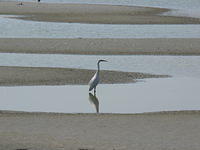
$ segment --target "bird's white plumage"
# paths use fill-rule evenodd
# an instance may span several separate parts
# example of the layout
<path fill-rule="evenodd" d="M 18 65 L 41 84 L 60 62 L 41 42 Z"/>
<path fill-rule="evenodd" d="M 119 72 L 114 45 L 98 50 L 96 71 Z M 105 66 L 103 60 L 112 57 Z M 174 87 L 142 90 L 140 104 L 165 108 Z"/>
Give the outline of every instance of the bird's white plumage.
<path fill-rule="evenodd" d="M 105 60 L 99 60 L 97 64 L 98 68 L 97 72 L 96 72 L 89 82 L 89 91 L 93 90 L 94 88 L 94 94 L 96 91 L 96 87 L 98 84 L 100 80 L 99 74 L 100 70 L 100 65 L 99 67 L 100 62 L 108 62 Z"/>
<path fill-rule="evenodd" d="M 97 71 L 90 81 L 89 84 L 89 91 L 90 91 L 95 88 L 96 88 L 97 84 L 98 84 L 100 79 L 99 80 L 99 75 L 98 71 Z"/>

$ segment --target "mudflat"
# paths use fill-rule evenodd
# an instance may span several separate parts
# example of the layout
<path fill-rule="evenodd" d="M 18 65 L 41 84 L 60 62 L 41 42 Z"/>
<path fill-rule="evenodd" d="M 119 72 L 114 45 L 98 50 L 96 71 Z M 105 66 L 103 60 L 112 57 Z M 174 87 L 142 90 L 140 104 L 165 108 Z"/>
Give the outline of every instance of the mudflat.
<path fill-rule="evenodd" d="M 89 81 L 95 72 L 95 70 L 78 69 L 68 68 L 56 68 L 34 67 L 16 67 L 0 66 L 0 86 L 10 86 L 31 85 L 68 85 L 66 84 L 75 85 L 73 84 L 81 85 L 88 84 Z M 138 79 L 149 78 L 170 77 L 166 75 L 157 75 L 141 73 L 133 72 L 127 72 L 113 71 L 103 70 L 100 72 L 101 78 L 102 78 L 101 83 L 111 84 L 118 83 L 128 83 L 135 82 L 137 78 Z"/>
<path fill-rule="evenodd" d="M 33 38 L 0 38 L 0 52 L 23 53 L 37 53 L 41 54 L 41 53 L 64 54 L 79 54 L 112 55 L 124 55 L 137 54 L 160 55 L 200 55 L 200 38 L 155 38 L 133 39 L 107 38 L 96 38 L 92 39 L 92 38 L 62 39 L 55 39 Z"/>
<path fill-rule="evenodd" d="M 200 146 L 200 122 L 199 111 L 164 112 L 140 114 L 68 114 L 46 113 L 34 113 L 18 112 L 0 111 L 0 148 L 3 150 L 18 150 L 16 149 L 30 150 L 34 149 L 41 150 L 105 150 L 125 150 L 129 149 L 146 150 L 156 150 L 161 149 L 172 150 L 198 150 Z"/>
<path fill-rule="evenodd" d="M 192 24 L 200 24 L 200 18 L 185 17 L 179 16 L 171 16 L 161 15 L 164 13 L 170 11 L 170 9 L 162 8 L 147 7 L 131 6 L 112 5 L 90 4 L 70 4 L 48 3 L 26 2 L 19 3 L 21 2 L 8 2 L 2 1 L 4 2 L 0 2 L 0 14 L 13 15 L 21 15 L 13 17 L 15 18 L 29 20 L 37 21 L 58 22 L 88 23 L 109 24 Z"/>

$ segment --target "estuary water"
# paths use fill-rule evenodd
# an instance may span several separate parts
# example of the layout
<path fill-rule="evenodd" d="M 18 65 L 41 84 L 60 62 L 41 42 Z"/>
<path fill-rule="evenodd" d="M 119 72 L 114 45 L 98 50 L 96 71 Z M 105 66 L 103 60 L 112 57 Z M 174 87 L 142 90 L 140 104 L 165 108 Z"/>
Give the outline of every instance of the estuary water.
<path fill-rule="evenodd" d="M 200 108 L 199 94 L 200 84 L 200 56 L 142 56 L 120 56 L 70 55 L 40 54 L 16 54 L 2 53 L 0 56 L 0 66 L 54 67 L 90 69 L 96 69 L 96 61 L 99 59 L 106 59 L 110 62 L 101 65 L 101 69 L 137 72 L 143 72 L 157 74 L 164 74 L 171 75 L 171 78 L 142 79 L 135 83 L 127 84 L 101 84 L 98 86 L 96 95 L 88 92 L 88 85 L 77 85 L 55 86 L 28 86 L 6 87 L 0 87 L 0 93 L 1 97 L 0 102 L 0 110 L 9 110 L 41 112 L 51 112 L 74 113 L 138 113 L 160 111 L 192 110 L 199 110 Z"/>
<path fill-rule="evenodd" d="M 96 96 L 88 93 L 88 85 L 78 86 L 72 86 L 68 85 L 64 86 L 37 86 L 9 87 L 0 87 L 0 93 L 1 97 L 0 102 L 0 110 L 13 110 L 20 111 L 43 112 L 51 112 L 74 113 L 141 113 L 145 112 L 166 111 L 189 110 L 199 110 L 200 106 L 199 96 L 200 82 L 200 78 L 169 78 L 165 79 L 146 79 L 140 82 L 133 84 L 116 84 L 108 85 L 104 84 L 98 86 Z"/>
<path fill-rule="evenodd" d="M 169 8 L 178 9 L 199 9 L 200 5 L 200 1 L 198 0 L 162 0 L 126 0 L 41 0 L 41 2 L 45 2 L 60 3 L 78 3 L 95 4 L 104 4 L 117 5 L 121 5 L 138 6 L 155 7 Z M 36 2 L 36 0 L 11 0 L 14 1 L 23 1 L 32 2 Z M 0 0 L 3 1 L 12 1 L 10 0 Z"/>
<path fill-rule="evenodd" d="M 38 67 L 52 67 L 67 68 L 90 69 L 96 69 L 97 67 L 96 62 L 100 59 L 104 59 L 108 60 L 108 63 L 104 63 L 101 65 L 101 69 L 108 70 L 113 70 L 131 72 L 139 72 L 157 74 L 162 74 L 169 75 L 177 77 L 196 77 L 200 78 L 200 56 L 164 56 L 142 55 L 122 55 L 124 56 L 116 55 L 74 55 L 52 54 L 27 54 L 5 53 L 0 53 L 0 66 L 15 66 Z"/>
<path fill-rule="evenodd" d="M 27 21 L 18 19 L 8 18 L 13 16 L 5 15 L 0 15 L 0 38 L 200 38 L 200 25 L 194 25 L 190 24 L 184 25 L 124 25 L 102 24 L 93 24 L 71 23 L 63 23 L 45 22 Z"/>
<path fill-rule="evenodd" d="M 155 7 L 166 8 L 173 9 L 176 11 L 169 12 L 171 13 L 167 15 L 178 15 L 183 16 L 198 17 L 199 19 L 200 15 L 200 9 L 199 11 L 200 5 L 200 1 L 198 0 L 41 0 L 41 2 L 48 3 L 77 3 L 94 4 L 98 4 L 117 5 L 121 5 L 136 6 Z M 24 1 L 33 2 L 37 2 L 37 0 L 16 0 L 17 1 Z M 9 0 L 0 0 L 1 1 L 11 1 Z"/>

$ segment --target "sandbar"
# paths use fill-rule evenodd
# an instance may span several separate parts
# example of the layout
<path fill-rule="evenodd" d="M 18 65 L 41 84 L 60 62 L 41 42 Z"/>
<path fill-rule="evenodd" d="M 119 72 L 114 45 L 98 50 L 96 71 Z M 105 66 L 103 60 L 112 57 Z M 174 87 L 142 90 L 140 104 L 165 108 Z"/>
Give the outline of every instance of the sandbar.
<path fill-rule="evenodd" d="M 200 55 L 200 38 L 151 38 L 135 39 L 131 38 L 129 39 L 123 38 L 125 39 L 115 38 L 96 38 L 92 39 L 92 38 L 61 39 L 29 38 L 0 38 L 0 52 L 8 53 L 27 53 L 50 54 L 78 54 L 109 55 L 129 55 L 138 54 L 145 55 L 143 54 L 152 55 Z"/>
<path fill-rule="evenodd" d="M 34 149 L 41 150 L 131 150 L 135 149 L 140 150 L 157 150 L 161 149 L 170 150 L 186 150 L 190 149 L 194 150 L 198 150 L 200 146 L 199 138 L 200 140 L 200 112 L 198 111 L 163 112 L 138 114 L 69 114 L 47 113 L 37 113 L 0 111 L 0 146 L 2 150 L 18 150 L 16 149 L 30 150 Z"/>
<path fill-rule="evenodd" d="M 163 13 L 171 11 L 170 9 L 162 8 L 149 7 L 133 6 L 111 5 L 95 4 L 74 4 L 48 3 L 26 2 L 22 2 L 22 5 L 20 5 L 20 2 L 14 2 L 10 1 L 8 2 L 2 1 L 0 4 L 0 14 L 7 15 L 21 15 L 13 18 L 36 21 L 57 22 L 82 23 L 115 24 L 200 24 L 200 18 L 196 18 L 179 16 L 170 16 L 162 15 Z"/>
<path fill-rule="evenodd" d="M 24 67 L 0 66 L 0 86 L 13 86 L 34 85 L 83 85 L 88 84 L 89 81 L 95 72 L 95 70 L 80 69 L 66 68 L 57 68 L 35 67 Z M 114 71 L 102 70 L 100 74 L 101 78 L 101 82 L 100 83 L 108 84 L 123 83 L 131 83 L 136 82 L 136 79 L 153 78 L 155 78 L 170 77 L 166 75 L 156 75 L 143 73 L 133 72 L 126 72 Z"/>

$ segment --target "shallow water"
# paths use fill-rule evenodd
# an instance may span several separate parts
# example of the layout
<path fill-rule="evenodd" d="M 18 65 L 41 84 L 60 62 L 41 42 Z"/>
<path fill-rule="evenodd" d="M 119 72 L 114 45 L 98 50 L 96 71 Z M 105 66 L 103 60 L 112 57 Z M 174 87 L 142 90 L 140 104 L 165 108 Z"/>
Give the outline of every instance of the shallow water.
<path fill-rule="evenodd" d="M 199 110 L 200 108 L 199 94 L 200 84 L 200 79 L 194 78 L 169 78 L 165 79 L 152 79 L 144 80 L 135 84 L 127 84 L 105 85 L 99 85 L 97 91 L 96 98 L 91 94 L 89 100 L 88 86 L 34 86 L 26 87 L 28 86 L 20 87 L 0 87 L 0 93 L 1 97 L 0 102 L 0 110 L 34 111 L 51 112 L 79 113 L 95 113 L 98 107 L 100 113 L 135 113 L 150 112 L 159 111 L 182 110 Z"/>
<path fill-rule="evenodd" d="M 0 15 L 0 38 L 200 38 L 200 25 L 189 25 L 191 24 L 183 25 L 123 25 L 101 24 L 91 24 L 69 23 L 65 23 L 43 22 L 27 21 L 23 20 L 7 18 L 9 15 Z"/>
<path fill-rule="evenodd" d="M 101 68 L 105 70 L 115 70 L 131 72 L 140 72 L 158 74 L 163 74 L 175 76 L 180 77 L 196 77 L 200 78 L 200 56 L 164 56 L 142 55 L 130 55 L 132 56 L 124 55 L 123 56 L 117 55 L 104 55 L 106 56 L 98 55 L 72 55 L 50 54 L 26 54 L 4 53 L 0 53 L 0 66 L 16 66 L 39 67 L 54 67 L 71 68 L 92 69 L 96 69 L 96 63 L 98 59 L 105 59 L 109 61 L 108 63 L 102 63 Z"/>
<path fill-rule="evenodd" d="M 41 2 L 46 2 L 63 3 L 78 3 L 95 4 L 102 4 L 119 5 L 132 5 L 143 6 L 160 7 L 165 8 L 182 9 L 199 9 L 200 5 L 200 1 L 198 0 L 41 0 Z M 12 0 L 15 1 L 23 1 L 36 2 L 36 0 Z M 3 0 L 6 1 L 10 1 L 8 0 Z"/>
<path fill-rule="evenodd" d="M 200 1 L 198 0 L 40 0 L 43 2 L 63 3 L 77 3 L 96 4 L 102 4 L 117 5 L 121 5 L 138 6 L 155 7 L 168 8 L 172 9 L 176 9 L 176 11 L 174 11 L 170 12 L 170 15 L 191 16 L 189 17 L 200 17 L 200 9 L 199 11 L 200 5 Z M 20 1 L 25 1 L 34 2 L 37 0 L 17 0 Z"/>

